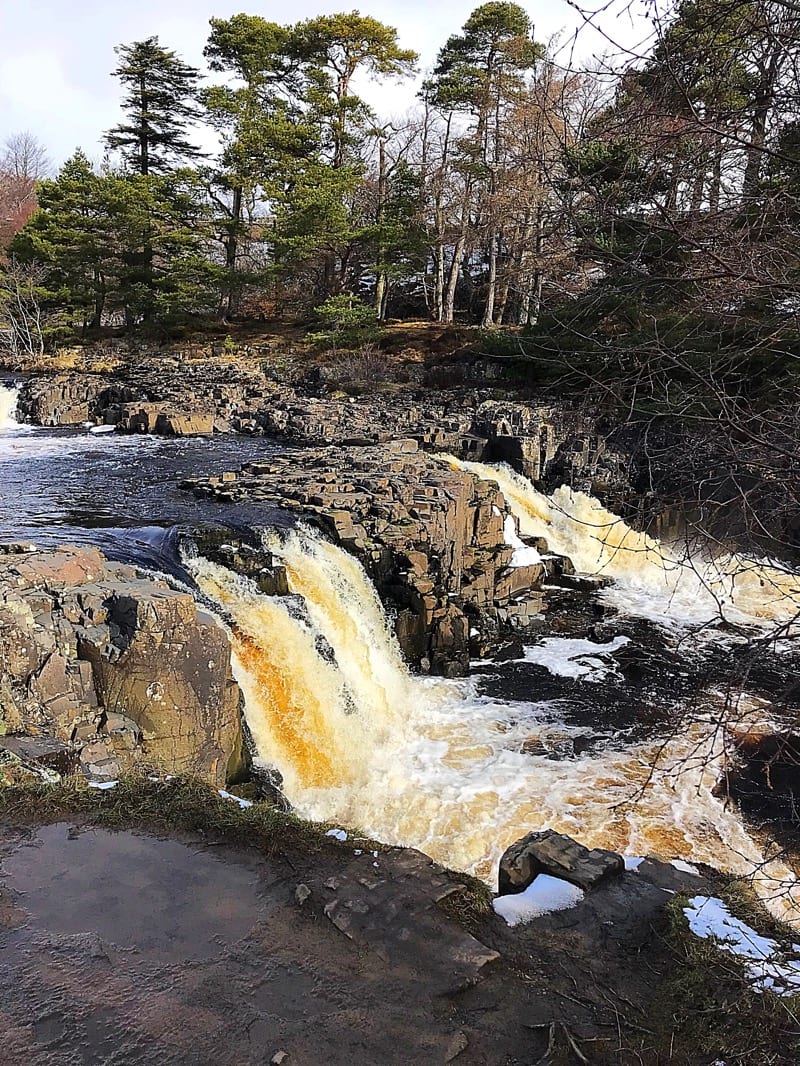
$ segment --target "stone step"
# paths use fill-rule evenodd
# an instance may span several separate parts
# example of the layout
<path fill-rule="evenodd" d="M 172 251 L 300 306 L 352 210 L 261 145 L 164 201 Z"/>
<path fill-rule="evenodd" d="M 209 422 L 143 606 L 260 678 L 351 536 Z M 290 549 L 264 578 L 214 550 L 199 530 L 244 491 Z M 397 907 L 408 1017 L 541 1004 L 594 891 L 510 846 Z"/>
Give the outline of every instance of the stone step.
<path fill-rule="evenodd" d="M 455 893 L 464 891 L 464 887 L 447 879 L 430 858 L 415 850 L 397 848 L 375 854 L 366 850 L 334 877 L 322 883 L 298 887 L 298 901 L 308 901 L 315 913 L 325 917 L 350 940 L 374 953 L 395 971 L 411 977 L 424 973 L 441 995 L 451 995 L 478 982 L 486 965 L 500 956 L 448 919 L 437 906 L 438 902 Z"/>

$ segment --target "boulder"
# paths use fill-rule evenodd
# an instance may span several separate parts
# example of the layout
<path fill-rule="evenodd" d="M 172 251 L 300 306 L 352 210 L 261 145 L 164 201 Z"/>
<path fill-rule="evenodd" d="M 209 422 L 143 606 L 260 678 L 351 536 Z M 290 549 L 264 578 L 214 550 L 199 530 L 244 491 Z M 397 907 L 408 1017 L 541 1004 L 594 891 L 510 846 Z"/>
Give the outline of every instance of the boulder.
<path fill-rule="evenodd" d="M 108 778 L 138 766 L 152 766 L 164 772 L 196 776 L 219 788 L 239 772 L 243 758 L 240 693 L 231 672 L 231 651 L 226 632 L 209 613 L 199 610 L 192 596 L 124 565 L 110 562 L 94 549 L 68 548 L 0 554 L 0 732 L 13 733 L 6 745 L 24 757 L 32 736 L 69 749 L 88 777 Z"/>
<path fill-rule="evenodd" d="M 545 874 L 565 880 L 587 891 L 593 889 L 605 880 L 622 874 L 626 868 L 622 855 L 603 849 L 589 849 L 567 836 L 551 830 L 532 832 L 510 846 L 501 857 L 498 875 L 498 892 L 502 895 L 523 892 L 539 874 Z"/>

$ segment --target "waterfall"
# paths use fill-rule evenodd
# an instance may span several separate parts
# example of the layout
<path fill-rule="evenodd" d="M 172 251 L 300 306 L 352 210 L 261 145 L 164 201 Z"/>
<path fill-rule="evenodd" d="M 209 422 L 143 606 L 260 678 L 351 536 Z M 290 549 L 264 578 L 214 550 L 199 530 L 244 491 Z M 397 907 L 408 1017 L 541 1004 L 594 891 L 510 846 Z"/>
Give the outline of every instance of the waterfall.
<path fill-rule="evenodd" d="M 569 557 L 579 572 L 613 578 L 613 586 L 601 594 L 624 614 L 648 617 L 659 622 L 704 624 L 722 618 L 739 625 L 764 625 L 792 622 L 800 612 L 800 574 L 737 553 L 688 555 L 633 529 L 621 518 L 605 509 L 597 499 L 563 485 L 548 497 L 537 491 L 526 478 L 507 467 L 465 462 L 447 456 L 448 462 L 498 484 L 520 525 L 521 534 L 546 538 L 550 551 Z"/>
<path fill-rule="evenodd" d="M 17 404 L 18 390 L 16 387 L 0 386 L 0 433 L 17 426 L 15 414 Z"/>
<path fill-rule="evenodd" d="M 471 682 L 424 679 L 410 675 L 374 588 L 356 559 L 311 532 L 299 528 L 282 540 L 270 538 L 266 546 L 287 569 L 291 597 L 263 596 L 252 582 L 202 557 L 186 560 L 200 588 L 220 606 L 230 623 L 235 648 L 234 669 L 245 696 L 247 720 L 261 759 L 281 770 L 287 797 L 300 815 L 353 828 L 386 842 L 417 847 L 449 866 L 473 872 L 491 883 L 501 851 L 527 831 L 551 828 L 570 834 L 588 845 L 701 861 L 741 874 L 755 874 L 763 856 L 734 812 L 712 794 L 723 761 L 722 738 L 711 725 L 696 724 L 666 744 L 653 742 L 562 762 L 526 753 L 523 745 L 556 728 L 568 737 L 572 727 L 555 721 L 556 703 L 499 703 L 477 695 Z M 755 875 L 765 896 L 777 897 L 778 883 L 795 881 L 788 869 L 774 862 Z"/>

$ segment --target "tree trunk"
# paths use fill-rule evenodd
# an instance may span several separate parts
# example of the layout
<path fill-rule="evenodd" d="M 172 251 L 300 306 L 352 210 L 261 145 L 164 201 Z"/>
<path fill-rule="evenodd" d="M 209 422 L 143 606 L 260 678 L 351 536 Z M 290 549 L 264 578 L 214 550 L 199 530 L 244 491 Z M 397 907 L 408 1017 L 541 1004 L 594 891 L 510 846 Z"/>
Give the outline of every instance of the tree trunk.
<path fill-rule="evenodd" d="M 139 133 L 140 169 L 143 176 L 149 175 L 149 143 L 146 117 L 148 106 L 148 97 L 146 83 L 144 72 L 142 72 L 139 77 L 140 110 Z"/>
<path fill-rule="evenodd" d="M 746 151 L 746 166 L 743 184 L 743 199 L 746 203 L 756 195 L 762 175 L 766 131 L 770 112 L 775 103 L 776 86 L 780 73 L 783 51 L 780 47 L 776 47 L 769 60 L 759 64 L 760 72 L 760 80 L 754 95 L 754 107 L 749 144 Z"/>
<path fill-rule="evenodd" d="M 497 267 L 498 236 L 494 231 L 490 237 L 489 260 L 489 269 L 487 295 L 481 326 L 485 328 L 491 328 L 494 324 L 494 307 L 496 295 Z"/>
<path fill-rule="evenodd" d="M 442 321 L 446 323 L 452 323 L 454 319 L 454 310 L 456 290 L 461 270 L 462 259 L 466 244 L 466 234 L 462 232 L 457 241 L 454 250 L 449 273 L 445 297 L 444 312 Z"/>
<path fill-rule="evenodd" d="M 105 285 L 105 279 L 99 271 L 95 271 L 94 278 L 94 302 L 93 315 L 88 327 L 90 331 L 96 331 L 101 328 L 106 296 Z"/>
<path fill-rule="evenodd" d="M 237 267 L 239 243 L 239 238 L 241 230 L 243 202 L 243 190 L 241 185 L 237 185 L 233 190 L 230 227 L 225 243 L 225 250 L 227 281 L 227 290 L 223 313 L 223 318 L 228 319 L 234 316 L 238 308 L 238 295 L 236 291 L 235 278 Z"/>
<path fill-rule="evenodd" d="M 386 143 L 382 136 L 379 141 L 378 199 L 376 214 L 376 220 L 378 228 L 378 235 L 375 296 L 374 304 L 376 313 L 379 320 L 384 320 L 387 294 L 387 278 L 385 268 L 385 251 L 381 237 L 381 227 L 384 221 L 387 190 Z"/>

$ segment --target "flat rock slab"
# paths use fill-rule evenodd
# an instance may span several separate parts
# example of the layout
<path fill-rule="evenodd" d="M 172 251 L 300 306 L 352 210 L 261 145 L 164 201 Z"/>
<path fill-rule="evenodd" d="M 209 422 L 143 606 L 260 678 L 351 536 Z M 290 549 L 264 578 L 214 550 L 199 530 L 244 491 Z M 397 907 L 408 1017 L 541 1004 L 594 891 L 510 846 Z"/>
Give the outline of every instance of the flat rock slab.
<path fill-rule="evenodd" d="M 527 986 L 500 966 L 487 967 L 486 980 L 462 993 L 458 1006 L 440 995 L 455 969 L 458 980 L 480 968 L 482 956 L 495 956 L 466 935 L 462 941 L 433 901 L 454 887 L 430 872 L 431 863 L 420 856 L 364 856 L 364 871 L 374 871 L 385 884 L 370 890 L 359 882 L 352 852 L 328 845 L 312 855 L 293 851 L 292 862 L 198 838 L 162 839 L 131 831 L 114 832 L 67 822 L 39 828 L 0 826 L 0 1064 L 33 1066 L 217 1066 L 221 1062 L 245 1066 L 322 1066 L 441 1064 L 454 1060 L 465 1066 L 537 1061 L 544 1049 L 541 1035 L 525 1027 L 531 1018 Z M 295 891 L 300 879 L 347 911 L 346 901 L 367 897 L 376 929 L 366 931 L 355 914 L 349 939 L 308 902 L 299 908 Z M 363 945 L 375 945 L 381 921 L 389 926 L 382 948 L 390 963 Z M 391 885 L 404 894 L 392 918 L 389 895 Z M 322 888 L 340 879 L 339 892 Z"/>
<path fill-rule="evenodd" d="M 73 770 L 77 762 L 77 754 L 73 748 L 53 738 L 42 736 L 9 735 L 0 737 L 0 751 L 7 751 L 24 763 L 42 767 L 65 775 Z"/>
<path fill-rule="evenodd" d="M 374 953 L 392 967 L 413 973 L 424 966 L 426 977 L 442 995 L 451 994 L 478 982 L 485 966 L 499 958 L 498 954 L 454 924 L 445 921 L 436 904 L 448 896 L 463 890 L 440 873 L 428 857 L 414 850 L 393 849 L 374 856 L 371 851 L 357 857 L 335 877 L 316 887 L 311 894 L 311 901 L 345 936 Z"/>
<path fill-rule="evenodd" d="M 617 853 L 601 849 L 589 849 L 565 835 L 548 830 L 540 832 L 532 832 L 509 847 L 500 860 L 498 876 L 498 888 L 500 895 L 524 891 L 540 873 L 567 880 L 588 892 L 608 878 L 622 874 L 625 868 L 624 859 Z"/>

